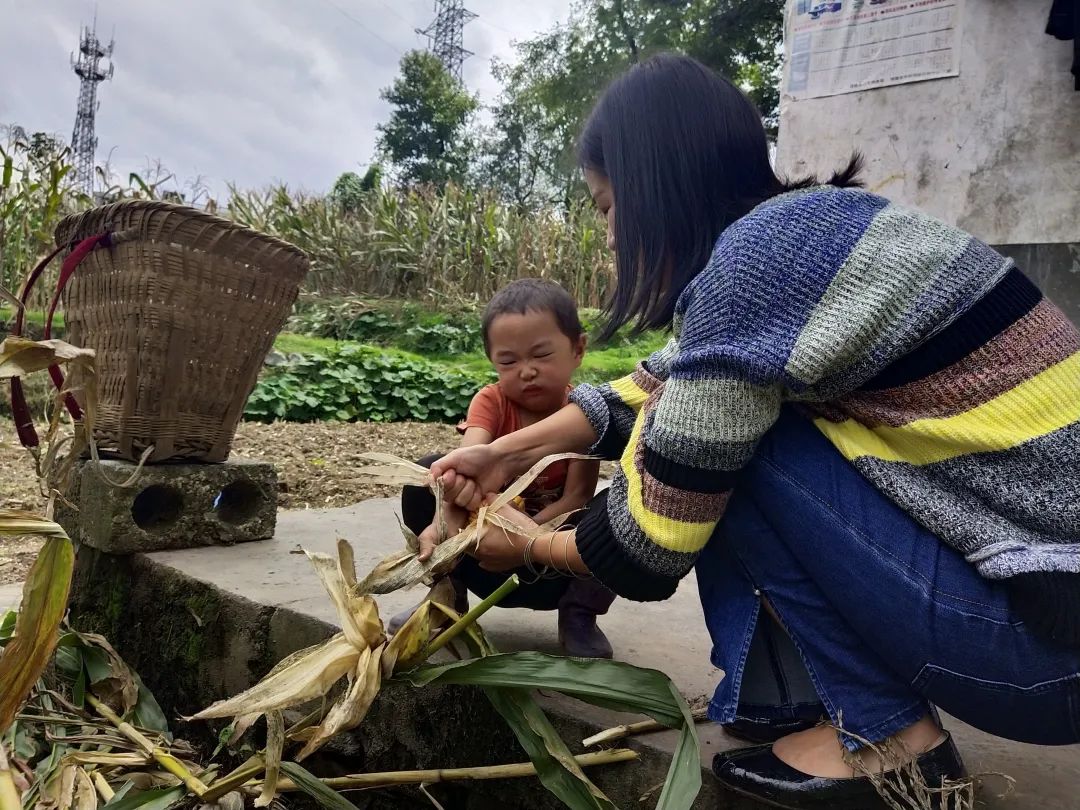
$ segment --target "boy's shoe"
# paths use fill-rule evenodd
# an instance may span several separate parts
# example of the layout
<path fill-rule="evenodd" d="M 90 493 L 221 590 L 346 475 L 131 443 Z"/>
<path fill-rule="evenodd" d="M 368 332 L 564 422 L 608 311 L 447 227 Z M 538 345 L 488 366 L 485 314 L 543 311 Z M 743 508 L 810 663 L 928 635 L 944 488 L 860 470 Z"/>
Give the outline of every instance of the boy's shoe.
<path fill-rule="evenodd" d="M 460 581 L 451 575 L 447 578 L 453 590 L 452 604 L 448 606 L 456 612 L 463 615 L 469 608 L 467 587 Z M 430 591 L 428 597 L 407 609 L 396 614 L 390 619 L 387 625 L 387 632 L 391 635 L 397 633 L 400 629 L 424 602 L 431 598 Z M 437 582 L 432 591 L 440 586 Z"/>
<path fill-rule="evenodd" d="M 572 657 L 609 659 L 613 657 L 613 650 L 609 640 L 597 625 L 597 616 L 606 614 L 616 595 L 592 578 L 572 581 L 559 603 L 558 610 L 558 626 L 560 646 L 567 655 Z"/>

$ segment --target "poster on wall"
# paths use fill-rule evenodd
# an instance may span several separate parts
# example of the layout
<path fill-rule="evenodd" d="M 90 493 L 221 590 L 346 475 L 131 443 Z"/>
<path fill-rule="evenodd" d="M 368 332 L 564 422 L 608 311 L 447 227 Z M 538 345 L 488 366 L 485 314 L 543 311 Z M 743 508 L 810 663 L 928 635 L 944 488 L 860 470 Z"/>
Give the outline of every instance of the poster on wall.
<path fill-rule="evenodd" d="M 787 0 L 785 46 L 787 63 L 785 92 L 796 100 L 855 92 L 886 86 L 955 76 L 959 74 L 960 32 L 963 0 Z"/>

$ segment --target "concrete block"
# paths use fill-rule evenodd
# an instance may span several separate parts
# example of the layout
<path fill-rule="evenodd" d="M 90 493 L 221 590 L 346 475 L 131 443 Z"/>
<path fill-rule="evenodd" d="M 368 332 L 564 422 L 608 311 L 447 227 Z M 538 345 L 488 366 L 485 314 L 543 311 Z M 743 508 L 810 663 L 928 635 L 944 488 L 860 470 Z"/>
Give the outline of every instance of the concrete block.
<path fill-rule="evenodd" d="M 100 470 L 93 462 L 83 462 L 76 471 L 69 500 L 77 509 L 65 505 L 57 507 L 56 518 L 74 540 L 113 554 L 182 549 L 229 544 L 272 538 L 276 523 L 277 474 L 270 463 L 234 459 L 220 464 L 168 464 L 144 466 L 132 487 L 118 487 L 109 482 L 126 481 L 135 470 L 135 465 L 125 461 L 103 460 Z"/>

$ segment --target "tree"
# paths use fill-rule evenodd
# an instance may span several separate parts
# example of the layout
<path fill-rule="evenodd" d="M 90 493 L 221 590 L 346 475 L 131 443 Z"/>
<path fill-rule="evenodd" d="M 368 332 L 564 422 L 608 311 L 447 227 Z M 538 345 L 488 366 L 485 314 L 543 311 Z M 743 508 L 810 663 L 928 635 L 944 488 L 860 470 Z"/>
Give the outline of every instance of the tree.
<path fill-rule="evenodd" d="M 546 200 L 570 203 L 581 191 L 572 146 L 602 87 L 629 66 L 659 51 L 679 51 L 695 57 L 739 84 L 764 113 L 766 124 L 775 133 L 783 10 L 783 0 L 579 0 L 566 23 L 517 45 L 517 60 L 512 67 L 496 64 L 493 72 L 504 83 L 504 92 L 493 109 L 493 132 L 486 140 L 483 178 L 497 187 L 506 199 L 528 206 Z"/>
<path fill-rule="evenodd" d="M 492 69 L 493 76 L 506 88 L 491 109 L 493 123 L 483 135 L 477 171 L 479 184 L 497 190 L 507 202 L 526 209 L 562 196 L 562 186 L 573 183 L 573 178 L 565 178 L 568 183 L 553 180 L 557 175 L 556 168 L 565 162 L 562 152 L 565 140 L 555 123 L 550 109 L 526 79 L 533 73 L 522 64 L 510 66 L 495 59 Z"/>
<path fill-rule="evenodd" d="M 341 174 L 335 182 L 328 196 L 331 201 L 338 206 L 341 211 L 351 213 L 358 211 L 362 203 L 366 191 L 363 186 L 363 180 L 354 172 L 349 171 Z"/>
<path fill-rule="evenodd" d="M 389 122 L 377 126 L 380 133 L 378 148 L 403 184 L 442 184 L 464 181 L 468 169 L 471 147 L 466 125 L 478 106 L 478 100 L 466 91 L 446 70 L 436 56 L 420 51 L 411 51 L 401 59 L 401 74 L 391 87 L 382 90 L 381 97 L 393 106 Z"/>

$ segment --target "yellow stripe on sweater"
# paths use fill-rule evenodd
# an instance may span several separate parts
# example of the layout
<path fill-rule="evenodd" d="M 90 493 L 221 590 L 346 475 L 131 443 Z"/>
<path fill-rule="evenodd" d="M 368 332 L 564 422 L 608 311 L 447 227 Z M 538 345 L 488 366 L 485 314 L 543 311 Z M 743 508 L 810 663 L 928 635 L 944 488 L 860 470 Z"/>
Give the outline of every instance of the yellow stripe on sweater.
<path fill-rule="evenodd" d="M 636 412 L 640 410 L 642 406 L 648 397 L 648 393 L 638 386 L 633 379 L 633 375 L 629 375 L 609 383 L 610 386 L 619 397 L 624 404 Z"/>
<path fill-rule="evenodd" d="M 680 521 L 657 514 L 646 507 L 643 501 L 643 484 L 641 475 L 634 463 L 636 448 L 640 440 L 645 417 L 644 413 L 639 413 L 626 448 L 621 459 L 621 468 L 628 481 L 628 507 L 632 518 L 651 542 L 669 551 L 692 553 L 700 551 L 711 537 L 717 521 L 700 523 Z M 673 491 L 673 497 L 678 497 L 677 491 Z"/>
<path fill-rule="evenodd" d="M 851 419 L 837 423 L 818 418 L 814 423 L 848 460 L 864 457 L 922 465 L 943 461 L 967 454 L 1006 450 L 1065 427 L 1080 420 L 1080 351 L 984 404 L 950 417 L 920 419 L 899 427 L 884 426 L 869 428 Z"/>

